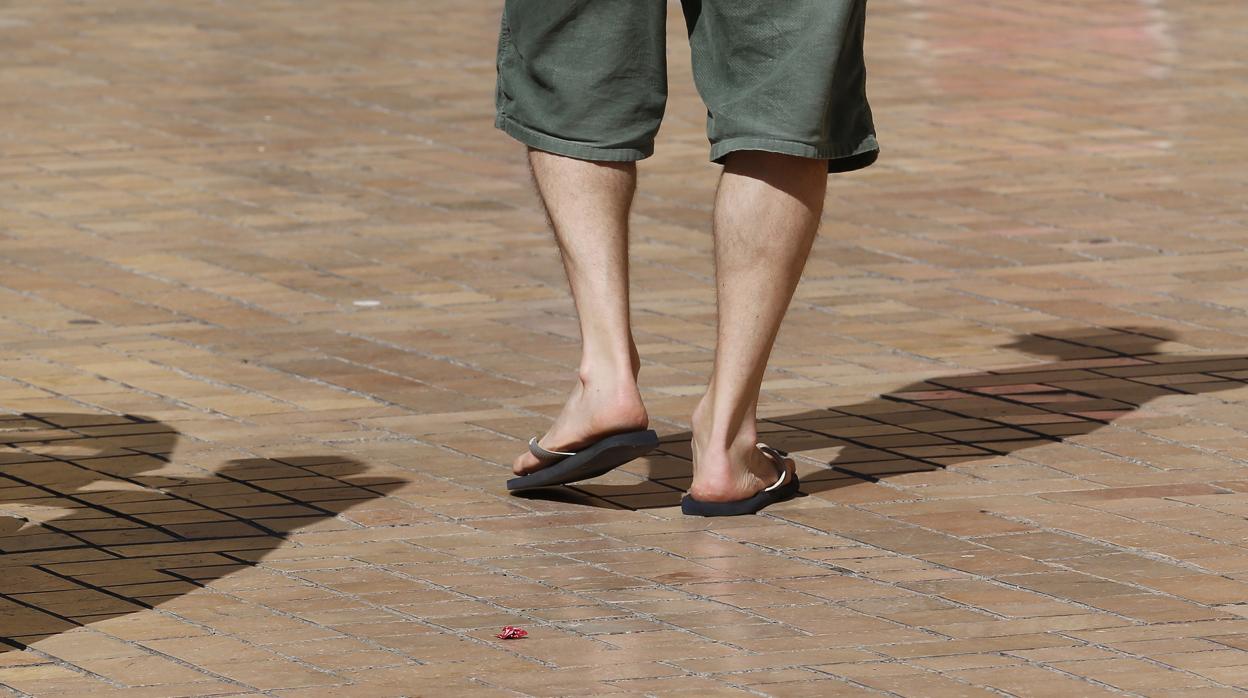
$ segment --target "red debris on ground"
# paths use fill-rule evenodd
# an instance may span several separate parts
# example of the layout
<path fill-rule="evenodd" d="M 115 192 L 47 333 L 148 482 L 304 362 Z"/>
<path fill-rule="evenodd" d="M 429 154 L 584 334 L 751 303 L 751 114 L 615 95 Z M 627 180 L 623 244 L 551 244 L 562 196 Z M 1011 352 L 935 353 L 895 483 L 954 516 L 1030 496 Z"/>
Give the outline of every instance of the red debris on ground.
<path fill-rule="evenodd" d="M 500 639 L 521 639 L 528 636 L 528 632 L 521 628 L 509 625 L 503 627 L 500 633 L 495 636 Z"/>

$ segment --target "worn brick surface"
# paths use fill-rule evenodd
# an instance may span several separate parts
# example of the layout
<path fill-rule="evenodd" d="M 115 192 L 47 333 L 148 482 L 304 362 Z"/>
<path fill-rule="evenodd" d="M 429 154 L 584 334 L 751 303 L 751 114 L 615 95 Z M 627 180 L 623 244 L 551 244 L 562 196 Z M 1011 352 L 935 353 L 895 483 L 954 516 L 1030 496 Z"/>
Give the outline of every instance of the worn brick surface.
<path fill-rule="evenodd" d="M 518 147 L 492 129 L 493 48 L 500 2 L 479 0 L 222 0 L 214 2 L 0 2 L 0 629 L 0 693 L 46 696 L 870 696 L 1232 696 L 1248 687 L 1248 136 L 1247 23 L 1238 0 L 1106 0 L 1039 4 L 1014 0 L 871 0 L 868 53 L 883 156 L 874 168 L 833 179 L 824 228 L 775 351 L 760 408 L 766 440 L 797 455 L 807 496 L 746 519 L 684 519 L 675 506 L 689 479 L 687 419 L 712 363 L 714 308 L 708 215 L 714 181 L 677 12 L 671 20 L 672 96 L 656 156 L 644 164 L 632 242 L 634 316 L 645 396 L 663 448 L 600 480 L 544 496 L 508 497 L 506 464 L 558 413 L 579 354 L 572 306 Z M 506 623 L 530 630 L 526 640 L 495 639 Z"/>

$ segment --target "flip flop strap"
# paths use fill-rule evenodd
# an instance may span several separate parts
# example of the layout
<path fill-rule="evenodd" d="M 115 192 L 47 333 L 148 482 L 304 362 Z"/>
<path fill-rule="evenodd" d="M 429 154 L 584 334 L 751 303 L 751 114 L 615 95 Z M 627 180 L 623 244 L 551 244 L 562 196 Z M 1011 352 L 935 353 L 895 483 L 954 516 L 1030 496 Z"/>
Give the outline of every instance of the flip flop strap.
<path fill-rule="evenodd" d="M 789 478 L 789 473 L 788 469 L 784 464 L 784 458 L 788 455 L 787 452 L 769 446 L 761 442 L 755 445 L 773 460 L 773 463 L 777 469 L 779 474 L 777 481 L 762 491 L 771 491 L 785 484 Z"/>
<path fill-rule="evenodd" d="M 575 452 L 562 452 L 549 450 L 537 444 L 538 436 L 532 436 L 528 443 L 528 447 L 531 454 L 540 459 L 560 458 L 575 455 Z"/>

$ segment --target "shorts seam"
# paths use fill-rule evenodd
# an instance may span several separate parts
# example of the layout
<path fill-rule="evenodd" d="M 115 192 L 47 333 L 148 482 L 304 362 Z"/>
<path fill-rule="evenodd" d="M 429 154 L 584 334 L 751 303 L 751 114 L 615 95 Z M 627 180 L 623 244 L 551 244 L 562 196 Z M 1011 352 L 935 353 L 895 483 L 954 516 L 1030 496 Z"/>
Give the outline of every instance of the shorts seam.
<path fill-rule="evenodd" d="M 853 142 L 852 146 L 843 144 L 829 145 L 814 145 L 798 141 L 751 137 L 736 137 L 723 140 L 712 145 L 710 156 L 711 161 L 718 162 L 730 153 L 743 150 L 759 150 L 810 158 L 833 160 L 858 156 L 873 151 L 880 150 L 874 134 L 870 134 Z"/>
<path fill-rule="evenodd" d="M 496 117 L 495 127 L 503 131 L 513 138 L 535 149 L 582 160 L 611 162 L 628 162 L 642 160 L 652 155 L 652 148 L 645 149 L 629 148 L 605 148 L 563 139 L 540 132 L 520 124 L 500 109 Z"/>

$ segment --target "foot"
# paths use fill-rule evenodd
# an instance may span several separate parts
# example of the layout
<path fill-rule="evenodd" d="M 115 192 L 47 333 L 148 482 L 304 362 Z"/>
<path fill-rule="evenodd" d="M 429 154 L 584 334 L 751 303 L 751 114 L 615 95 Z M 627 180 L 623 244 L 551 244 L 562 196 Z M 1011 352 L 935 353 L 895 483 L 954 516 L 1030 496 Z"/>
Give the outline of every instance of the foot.
<path fill-rule="evenodd" d="M 693 419 L 693 437 L 691 441 L 694 466 L 693 481 L 688 493 L 696 499 L 705 502 L 728 502 L 747 499 L 777 482 L 779 475 L 774 460 L 757 448 L 758 438 L 752 422 L 726 447 L 712 445 L 709 421 L 702 421 L 702 405 L 698 406 Z M 795 460 L 784 457 L 784 466 L 791 476 L 795 475 Z"/>
<path fill-rule="evenodd" d="M 561 412 L 545 435 L 538 439 L 538 444 L 547 450 L 573 452 L 614 434 L 642 430 L 648 428 L 648 416 L 635 381 L 627 379 L 613 380 L 586 378 L 582 377 L 578 382 Z M 556 461 L 539 459 L 526 450 L 513 461 L 513 472 L 518 476 L 535 472 Z"/>
<path fill-rule="evenodd" d="M 694 438 L 694 479 L 688 493 L 696 499 L 705 502 L 729 502 L 747 499 L 776 483 L 779 477 L 774 460 L 755 446 L 735 447 L 712 456 L 699 452 Z M 795 460 L 784 457 L 784 466 L 790 478 L 795 476 Z"/>

